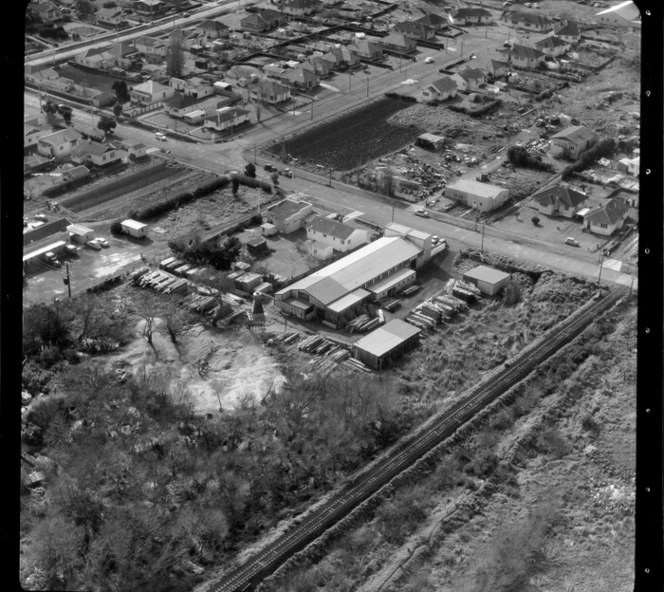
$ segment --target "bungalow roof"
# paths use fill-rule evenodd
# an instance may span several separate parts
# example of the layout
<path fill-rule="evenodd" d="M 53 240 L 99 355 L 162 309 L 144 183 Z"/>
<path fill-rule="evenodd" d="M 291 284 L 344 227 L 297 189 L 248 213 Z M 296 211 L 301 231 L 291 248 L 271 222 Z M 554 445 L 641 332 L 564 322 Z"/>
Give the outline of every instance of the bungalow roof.
<path fill-rule="evenodd" d="M 561 203 L 566 206 L 574 208 L 581 204 L 587 199 L 586 195 L 567 186 L 557 185 L 546 190 L 535 196 L 535 200 L 542 205 L 556 205 L 557 203 Z"/>
<path fill-rule="evenodd" d="M 315 216 L 308 225 L 312 230 L 344 240 L 350 237 L 356 229 L 353 227 L 331 219 L 320 216 Z"/>
<path fill-rule="evenodd" d="M 578 143 L 588 141 L 594 136 L 594 132 L 589 128 L 585 126 L 568 126 L 568 127 L 557 133 L 551 136 L 551 140 L 558 139 L 563 139 L 574 143 Z"/>
<path fill-rule="evenodd" d="M 613 225 L 626 217 L 629 211 L 629 207 L 626 201 L 619 197 L 614 197 L 605 204 L 590 212 L 585 216 L 585 220 L 592 222 L 594 224 L 602 224 Z"/>

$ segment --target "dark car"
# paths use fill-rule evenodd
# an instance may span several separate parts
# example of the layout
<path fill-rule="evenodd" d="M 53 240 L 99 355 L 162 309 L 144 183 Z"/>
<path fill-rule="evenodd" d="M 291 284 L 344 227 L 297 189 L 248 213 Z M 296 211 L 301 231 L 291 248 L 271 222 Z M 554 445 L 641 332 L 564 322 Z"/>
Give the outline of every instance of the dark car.
<path fill-rule="evenodd" d="M 265 171 L 272 172 L 277 172 L 277 168 L 270 164 L 265 164 L 263 167 Z"/>

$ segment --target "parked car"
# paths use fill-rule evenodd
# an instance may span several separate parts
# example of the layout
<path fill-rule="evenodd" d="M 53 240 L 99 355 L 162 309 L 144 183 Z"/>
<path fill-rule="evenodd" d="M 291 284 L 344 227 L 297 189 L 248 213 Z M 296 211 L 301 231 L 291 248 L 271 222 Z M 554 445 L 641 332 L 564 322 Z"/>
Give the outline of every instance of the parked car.
<path fill-rule="evenodd" d="M 433 235 L 432 238 L 432 244 L 436 245 L 437 244 L 440 242 L 440 237 L 436 235 Z"/>
<path fill-rule="evenodd" d="M 60 267 L 61 263 L 53 252 L 49 252 L 45 253 L 44 258 L 47 262 L 55 266 Z"/>
<path fill-rule="evenodd" d="M 277 172 L 277 168 L 274 166 L 268 163 L 263 166 L 264 170 L 268 172 Z"/>
<path fill-rule="evenodd" d="M 98 242 L 95 239 L 88 241 L 85 243 L 87 247 L 91 248 L 94 250 L 101 250 L 102 248 Z"/>
<path fill-rule="evenodd" d="M 166 141 L 167 139 L 166 135 L 164 133 L 160 132 L 156 132 L 155 135 L 156 139 L 160 141 Z"/>
<path fill-rule="evenodd" d="M 286 177 L 291 178 L 292 178 L 293 175 L 291 169 L 289 168 L 287 168 L 280 171 L 280 174 Z"/>
<path fill-rule="evenodd" d="M 428 57 L 424 59 L 425 63 L 433 63 L 434 61 L 433 57 Z"/>
<path fill-rule="evenodd" d="M 37 214 L 33 216 L 35 220 L 44 222 L 48 221 L 48 219 L 46 215 L 42 214 Z"/>
<path fill-rule="evenodd" d="M 565 244 L 576 247 L 579 247 L 580 245 L 578 241 L 572 237 L 567 237 L 565 240 Z"/>
<path fill-rule="evenodd" d="M 78 252 L 78 248 L 74 245 L 72 244 L 68 244 L 64 246 L 67 253 L 68 254 L 74 255 L 75 254 Z"/>
<path fill-rule="evenodd" d="M 104 248 L 108 248 L 110 246 L 108 242 L 105 238 L 99 237 L 94 239 L 100 246 Z"/>
<path fill-rule="evenodd" d="M 427 218 L 429 217 L 429 213 L 424 209 L 420 208 L 415 211 L 415 215 L 422 217 Z"/>

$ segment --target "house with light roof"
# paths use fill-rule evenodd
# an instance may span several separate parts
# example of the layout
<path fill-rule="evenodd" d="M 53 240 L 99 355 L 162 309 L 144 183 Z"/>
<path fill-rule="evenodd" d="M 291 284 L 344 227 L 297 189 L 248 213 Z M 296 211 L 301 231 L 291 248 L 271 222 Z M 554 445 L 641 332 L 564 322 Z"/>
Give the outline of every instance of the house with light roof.
<path fill-rule="evenodd" d="M 130 89 L 130 98 L 132 102 L 141 105 L 150 105 L 162 102 L 173 97 L 175 93 L 175 89 L 169 86 L 163 85 L 153 80 L 149 80 L 139 85 L 135 86 Z"/>
<path fill-rule="evenodd" d="M 274 105 L 284 102 L 290 99 L 290 89 L 286 86 L 271 80 L 261 80 L 250 87 L 250 95 L 251 99 L 259 101 L 263 103 Z"/>
<path fill-rule="evenodd" d="M 598 24 L 603 26 L 623 28 L 640 28 L 641 24 L 641 15 L 639 9 L 633 1 L 629 0 L 596 13 L 595 19 Z"/>
<path fill-rule="evenodd" d="M 587 195 L 568 186 L 561 185 L 557 185 L 534 195 L 532 203 L 533 207 L 543 214 L 551 216 L 561 216 L 567 218 L 573 218 L 581 208 L 587 199 Z"/>
<path fill-rule="evenodd" d="M 455 81 L 458 89 L 462 91 L 468 91 L 477 89 L 480 85 L 486 81 L 486 75 L 480 68 L 467 68 L 451 76 L 451 79 Z"/>
<path fill-rule="evenodd" d="M 380 43 L 385 49 L 401 53 L 409 53 L 415 51 L 417 44 L 415 40 L 408 36 L 398 33 L 392 33 L 380 39 Z"/>
<path fill-rule="evenodd" d="M 455 80 L 448 76 L 444 76 L 436 80 L 435 80 L 422 88 L 420 97 L 422 102 L 428 103 L 435 101 L 443 101 L 456 96 L 457 92 L 457 84 Z"/>
<path fill-rule="evenodd" d="M 316 216 L 305 223 L 307 234 L 307 238 L 311 243 L 311 251 L 316 259 L 323 260 L 328 259 L 332 256 L 353 250 L 368 242 L 369 236 L 369 231 L 322 216 Z"/>
<path fill-rule="evenodd" d="M 550 151 L 553 156 L 566 156 L 574 159 L 578 158 L 581 153 L 590 147 L 596 138 L 594 131 L 583 125 L 577 126 L 569 126 L 550 137 L 551 146 Z"/>
<path fill-rule="evenodd" d="M 109 143 L 101 143 L 88 140 L 84 140 L 74 148 L 71 156 L 71 160 L 79 164 L 92 164 L 101 167 L 110 165 L 119 162 L 128 155 L 128 152 L 119 149 Z"/>

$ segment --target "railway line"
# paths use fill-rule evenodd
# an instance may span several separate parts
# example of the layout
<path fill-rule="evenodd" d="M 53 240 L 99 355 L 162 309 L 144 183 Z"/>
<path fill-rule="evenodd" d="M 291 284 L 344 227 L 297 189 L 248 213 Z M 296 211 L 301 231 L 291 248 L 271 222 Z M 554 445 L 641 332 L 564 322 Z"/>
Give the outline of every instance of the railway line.
<path fill-rule="evenodd" d="M 408 439 L 396 445 L 383 460 L 356 478 L 324 505 L 304 518 L 242 565 L 225 574 L 214 584 L 208 587 L 208 592 L 244 592 L 252 589 L 259 582 L 272 573 L 289 558 L 314 540 L 398 475 L 453 434 L 488 405 L 515 384 L 527 376 L 531 371 L 579 334 L 598 317 L 618 302 L 628 292 L 624 287 L 614 289 L 602 298 L 599 294 L 582 308 L 545 334 L 539 341 L 522 352 L 497 373 L 485 379 L 470 389 L 464 399 L 420 428 Z"/>

